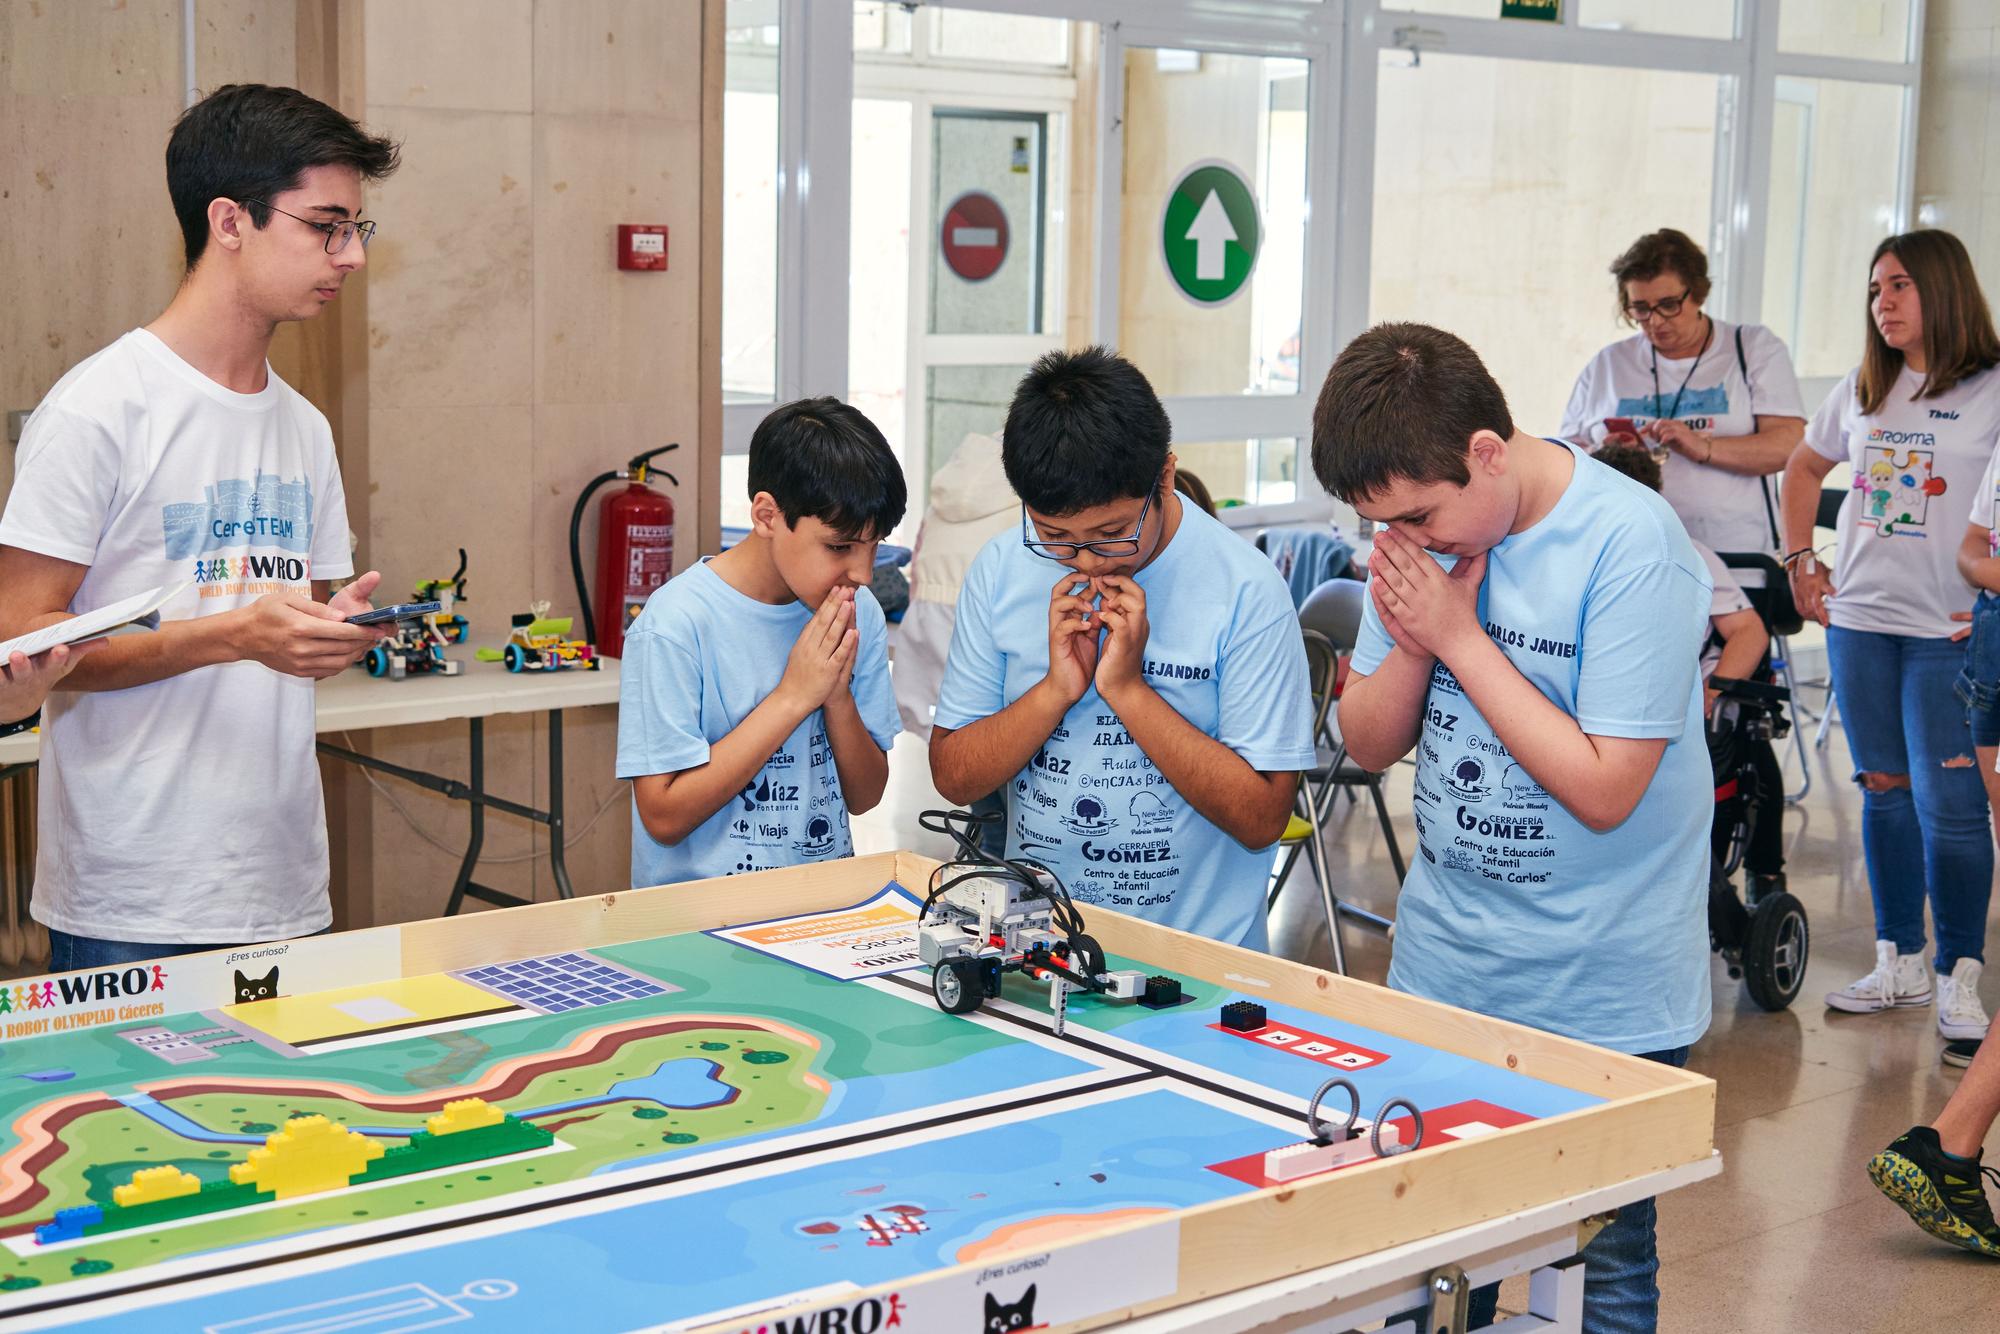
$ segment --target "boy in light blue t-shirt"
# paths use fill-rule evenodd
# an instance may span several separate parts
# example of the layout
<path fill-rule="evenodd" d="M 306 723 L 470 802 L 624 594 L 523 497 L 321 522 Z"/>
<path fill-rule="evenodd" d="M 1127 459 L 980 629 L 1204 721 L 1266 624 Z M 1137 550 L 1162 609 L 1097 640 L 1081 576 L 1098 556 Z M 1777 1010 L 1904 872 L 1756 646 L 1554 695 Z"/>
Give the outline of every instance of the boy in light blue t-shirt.
<path fill-rule="evenodd" d="M 625 637 L 616 774 L 633 780 L 632 884 L 641 887 L 851 856 L 848 816 L 874 807 L 886 785 L 887 754 L 899 727 L 887 669 L 885 617 L 869 590 L 877 542 L 901 520 L 907 499 L 899 462 L 877 429 L 858 411 L 829 397 L 786 404 L 759 423 L 748 455 L 753 531 L 734 547 L 685 571 L 653 594 Z"/>
<path fill-rule="evenodd" d="M 1007 855 L 1039 861 L 1060 876 L 1074 897 L 1233 944 L 1265 948 L 1264 893 L 1274 844 L 1291 811 L 1297 772 L 1314 764 L 1310 694 L 1301 631 L 1285 583 L 1260 552 L 1176 494 L 1168 417 L 1142 373 L 1110 352 L 1097 348 L 1047 356 L 1021 381 L 1003 431 L 1003 467 L 1023 503 L 1021 527 L 994 538 L 975 560 L 963 587 L 930 742 L 937 790 L 962 805 L 999 789 L 1008 801 Z"/>
<path fill-rule="evenodd" d="M 1353 759 L 1376 771 L 1417 750 L 1413 802 L 1420 846 L 1400 896 L 1389 983 L 1398 989 L 1679 1066 L 1711 1019 L 1706 915 L 1712 790 L 1697 666 L 1711 603 L 1710 577 L 1677 518 L 1660 496 L 1570 447 L 1516 431 L 1502 393 L 1468 345 L 1422 324 L 1380 325 L 1349 344 L 1331 369 L 1314 413 L 1313 464 L 1321 483 L 1387 529 L 1375 538 L 1369 604 L 1338 717 Z M 1616 1328 L 1652 1328 L 1657 1299 L 1652 1207 L 1628 1208 L 1585 1249 L 1587 1328 L 1618 1312 Z"/>

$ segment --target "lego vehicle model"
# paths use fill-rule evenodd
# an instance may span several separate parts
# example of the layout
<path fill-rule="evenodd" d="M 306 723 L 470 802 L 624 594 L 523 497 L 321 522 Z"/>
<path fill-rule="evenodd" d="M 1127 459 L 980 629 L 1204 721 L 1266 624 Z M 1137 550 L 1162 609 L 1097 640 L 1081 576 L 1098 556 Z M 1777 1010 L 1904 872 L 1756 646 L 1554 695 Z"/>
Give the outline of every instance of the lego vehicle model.
<path fill-rule="evenodd" d="M 585 640 L 568 638 L 573 622 L 571 617 L 552 618 L 547 615 L 550 605 L 546 600 L 533 603 L 529 612 L 512 616 L 512 633 L 503 649 L 481 648 L 475 655 L 481 661 L 502 661 L 510 672 L 581 670 L 599 670 L 600 664 L 594 646 Z"/>
<path fill-rule="evenodd" d="M 463 672 L 463 663 L 446 657 L 446 647 L 463 642 L 468 630 L 467 618 L 454 612 L 456 603 L 465 599 L 466 550 L 460 547 L 458 568 L 450 578 L 424 580 L 417 585 L 413 602 L 439 602 L 440 610 L 412 621 L 397 623 L 394 634 L 369 650 L 362 661 L 371 676 L 399 680 L 415 675 L 457 676 Z"/>
<path fill-rule="evenodd" d="M 932 810 L 919 816 L 924 828 L 955 838 L 961 855 L 936 870 L 918 924 L 920 960 L 931 967 L 933 995 L 942 1011 L 965 1015 L 999 994 L 1003 975 L 1014 971 L 1048 985 L 1056 1035 L 1064 1033 L 1068 994 L 1082 991 L 1160 1008 L 1181 1002 L 1179 982 L 1133 970 L 1108 970 L 1101 946 L 1083 930 L 1082 917 L 1056 875 L 1034 862 L 991 858 L 980 851 L 977 838 L 979 826 L 998 817 Z"/>

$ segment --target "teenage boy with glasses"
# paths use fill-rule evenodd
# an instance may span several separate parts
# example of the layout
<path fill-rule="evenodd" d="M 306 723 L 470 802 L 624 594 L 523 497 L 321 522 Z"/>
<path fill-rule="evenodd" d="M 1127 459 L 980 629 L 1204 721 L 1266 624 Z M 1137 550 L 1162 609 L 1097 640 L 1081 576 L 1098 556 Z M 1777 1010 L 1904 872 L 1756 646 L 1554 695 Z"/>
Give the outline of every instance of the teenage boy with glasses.
<path fill-rule="evenodd" d="M 56 971 L 314 933 L 331 925 L 326 825 L 314 745 L 314 683 L 359 659 L 383 631 L 348 624 L 380 579 L 371 571 L 329 598 L 329 581 L 353 574 L 342 484 L 327 420 L 266 364 L 278 325 L 314 317 L 363 264 L 373 224 L 359 220 L 362 184 L 396 169 L 397 147 L 296 89 L 231 84 L 185 111 L 166 150 L 167 185 L 183 238 L 187 273 L 166 311 L 69 370 L 29 419 L 0 530 L 0 638 L 163 585 L 187 585 L 164 608 L 157 632 L 114 638 L 77 664 L 45 709 L 34 916 L 50 929 Z"/>
<path fill-rule="evenodd" d="M 1077 898 L 1233 944 L 1266 949 L 1264 894 L 1273 846 L 1292 809 L 1298 772 L 1314 765 L 1309 684 L 1300 626 L 1283 579 L 1255 548 L 1176 495 L 1168 418 L 1142 373 L 1114 353 L 1093 348 L 1045 356 L 1019 384 L 1002 437 L 1003 467 L 1023 506 L 1022 529 L 989 542 L 965 579 L 931 738 L 932 777 L 939 792 L 961 805 L 1002 790 L 1008 803 L 1007 853 L 1053 869 Z M 1051 587 L 1050 561 L 1064 567 Z"/>

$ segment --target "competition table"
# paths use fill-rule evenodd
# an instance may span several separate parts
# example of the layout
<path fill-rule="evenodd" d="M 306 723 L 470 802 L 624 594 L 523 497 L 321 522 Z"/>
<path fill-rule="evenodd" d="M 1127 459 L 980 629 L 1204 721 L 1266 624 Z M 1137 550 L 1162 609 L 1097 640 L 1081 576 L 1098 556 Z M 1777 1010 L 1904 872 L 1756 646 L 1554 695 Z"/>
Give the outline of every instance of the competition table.
<path fill-rule="evenodd" d="M 1081 905 L 1111 962 L 1178 983 L 1184 1002 L 1152 1008 L 1078 995 L 1059 1031 L 1043 988 L 1017 973 L 974 1014 L 943 1014 L 913 948 L 916 907 L 939 864 L 906 852 L 889 854 L 385 927 L 14 986 L 0 1054 L 0 1227 L 0 1324 L 118 1334 L 185 1328 L 215 1334 L 394 1334 L 443 1326 L 478 1334 L 651 1330 L 778 1334 L 952 1334 L 965 1329 L 1344 1330 L 1420 1307 L 1423 1334 L 1458 1334 L 1470 1286 L 1529 1272 L 1530 1311 L 1498 1327 L 1510 1334 L 1580 1330 L 1582 1240 L 1612 1208 L 1714 1175 L 1714 1084 L 1705 1078 Z M 1425 1117 L 1420 1148 L 1285 1181 L 1265 1155 L 1302 1139 L 1308 1097 L 1330 1073 L 1353 1081 L 1364 1112 L 1417 1137 L 1389 1100 L 1405 1096 Z"/>
<path fill-rule="evenodd" d="M 565 709 L 617 703 L 619 692 L 619 662 L 604 658 L 600 670 L 509 673 L 502 664 L 471 660 L 467 652 L 464 672 L 456 677 L 416 676 L 398 682 L 372 678 L 357 666 L 316 686 L 316 730 L 322 735 L 458 720 L 467 721 L 469 736 L 467 779 L 463 781 L 397 765 L 326 740 L 318 742 L 318 753 L 410 781 L 470 806 L 470 833 L 445 911 L 456 915 L 467 896 L 502 906 L 518 905 L 520 898 L 476 882 L 472 877 L 483 846 L 485 810 L 491 808 L 548 826 L 550 867 L 560 897 L 575 895 L 564 857 L 563 713 Z M 489 716 L 544 712 L 548 719 L 547 763 L 548 807 L 541 809 L 487 793 L 482 727 Z M 30 733 L 0 739 L 0 783 L 12 780 L 37 763 L 40 737 Z M 17 793 L 15 812 L 25 812 L 26 804 Z M 16 873 L 23 864 L 17 848 Z"/>

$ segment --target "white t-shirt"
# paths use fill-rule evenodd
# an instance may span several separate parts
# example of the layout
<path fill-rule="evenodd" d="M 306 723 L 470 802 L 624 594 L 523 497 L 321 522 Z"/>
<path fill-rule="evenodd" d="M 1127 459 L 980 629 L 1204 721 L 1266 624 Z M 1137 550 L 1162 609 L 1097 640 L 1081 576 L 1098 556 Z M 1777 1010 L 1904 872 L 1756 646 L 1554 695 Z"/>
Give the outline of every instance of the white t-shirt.
<path fill-rule="evenodd" d="M 1660 358 L 1642 332 L 1604 347 L 1589 362 L 1575 384 L 1559 435 L 1591 450 L 1604 443 L 1607 418 L 1633 418 L 1635 425 L 1672 416 L 1698 431 L 1725 439 L 1756 433 L 1756 416 L 1805 417 L 1801 394 L 1785 343 L 1763 325 L 1738 326 L 1717 318 L 1709 345 L 1697 358 Z M 1776 479 L 1752 478 L 1695 462 L 1674 451 L 1664 461 L 1661 491 L 1695 540 L 1719 551 L 1775 551 Z M 1737 330 L 1742 332 L 1742 362 L 1737 357 Z"/>
<path fill-rule="evenodd" d="M 32 914 L 50 928 L 88 937 L 160 943 L 235 943 L 317 932 L 331 923 L 325 813 L 314 745 L 313 682 L 238 661 L 119 691 L 55 694 L 45 710 L 41 754 L 39 848 Z M 351 575 L 344 496 L 326 418 L 274 374 L 256 395 L 229 391 L 184 362 L 148 331 L 134 330 L 68 371 L 30 418 L 18 450 L 16 478 L 0 523 L 0 543 L 90 567 L 68 609 L 79 614 L 160 585 L 195 581 L 161 610 L 166 621 L 236 610 L 273 591 L 310 594 L 310 581 Z"/>
<path fill-rule="evenodd" d="M 1713 584 L 1709 613 L 1711 633 L 1704 645 L 1701 658 L 1700 675 L 1704 681 L 1714 672 L 1722 654 L 1722 646 L 1714 631 L 1714 622 L 1721 617 L 1752 608 L 1752 604 L 1735 578 L 1735 574 L 1710 547 L 1695 539 L 1693 546 L 1708 568 Z"/>
<path fill-rule="evenodd" d="M 1996 448 L 1975 493 L 1969 523 L 1988 529 L 1988 555 L 2000 555 L 2000 528 L 1995 525 L 1996 501 L 2000 501 L 2000 448 Z"/>
<path fill-rule="evenodd" d="M 1853 489 L 1841 506 L 1830 623 L 1845 629 L 1930 638 L 1948 637 L 1959 628 L 1950 615 L 1971 608 L 1976 592 L 1958 575 L 1955 558 L 2000 432 L 2000 377 L 1992 368 L 1968 378 L 1940 397 L 1914 398 L 1925 378 L 1905 367 L 1878 414 L 1863 415 L 1854 392 L 1858 371 L 1850 371 L 1808 424 L 1805 441 L 1823 457 L 1853 465 Z"/>

